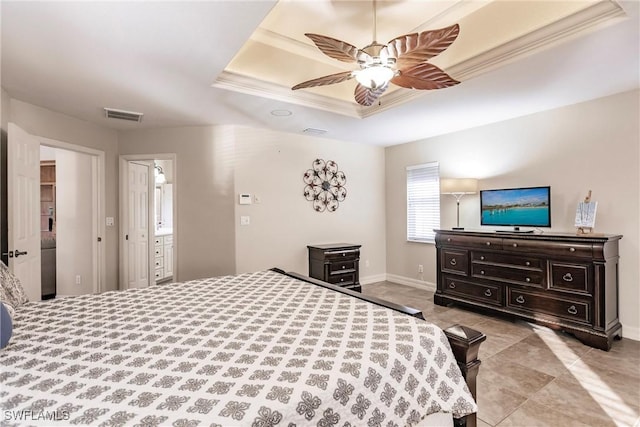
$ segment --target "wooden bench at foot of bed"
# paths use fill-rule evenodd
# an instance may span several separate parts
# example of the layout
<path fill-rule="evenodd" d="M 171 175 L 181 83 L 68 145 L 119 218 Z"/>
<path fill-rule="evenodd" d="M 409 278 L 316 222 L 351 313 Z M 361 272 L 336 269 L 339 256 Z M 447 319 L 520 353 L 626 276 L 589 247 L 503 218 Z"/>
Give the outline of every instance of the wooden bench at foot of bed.
<path fill-rule="evenodd" d="M 478 358 L 478 353 L 481 343 L 486 339 L 486 335 L 471 328 L 459 325 L 454 325 L 444 330 L 461 371 L 466 381 L 473 398 L 477 401 L 477 394 L 476 379 L 481 362 Z M 303 281 L 327 288 L 366 301 L 425 320 L 421 311 L 416 309 L 387 301 L 324 282 L 293 272 L 286 272 L 277 268 L 272 268 L 271 270 Z M 475 413 L 455 420 L 453 424 L 457 427 L 477 427 L 477 417 Z"/>

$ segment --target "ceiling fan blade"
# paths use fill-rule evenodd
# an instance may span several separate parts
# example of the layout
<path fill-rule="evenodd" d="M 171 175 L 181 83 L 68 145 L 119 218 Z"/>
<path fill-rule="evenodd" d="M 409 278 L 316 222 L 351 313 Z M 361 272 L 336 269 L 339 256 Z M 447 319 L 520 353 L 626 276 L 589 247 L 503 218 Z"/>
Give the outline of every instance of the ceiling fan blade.
<path fill-rule="evenodd" d="M 433 64 L 427 63 L 423 63 L 405 70 L 401 70 L 399 75 L 394 77 L 391 82 L 399 86 L 411 89 L 427 90 L 440 89 L 456 85 L 460 82 L 452 78 L 442 70 Z"/>
<path fill-rule="evenodd" d="M 345 62 L 356 62 L 358 53 L 358 48 L 346 42 L 325 36 L 311 33 L 307 33 L 304 35 L 311 39 L 318 48 L 326 55 L 334 59 Z"/>
<path fill-rule="evenodd" d="M 455 24 L 441 29 L 409 34 L 395 38 L 387 44 L 386 51 L 388 55 L 397 59 L 397 66 L 401 69 L 422 63 L 444 51 L 455 41 L 459 33 L 459 25 Z"/>
<path fill-rule="evenodd" d="M 356 102 L 361 105 L 366 106 L 371 106 L 385 91 L 388 87 L 388 83 L 375 89 L 370 89 L 358 83 L 356 86 L 354 94 Z"/>
<path fill-rule="evenodd" d="M 296 91 L 297 89 L 328 85 L 339 83 L 350 79 L 354 77 L 353 71 L 347 71 L 325 76 L 300 83 L 291 88 Z"/>

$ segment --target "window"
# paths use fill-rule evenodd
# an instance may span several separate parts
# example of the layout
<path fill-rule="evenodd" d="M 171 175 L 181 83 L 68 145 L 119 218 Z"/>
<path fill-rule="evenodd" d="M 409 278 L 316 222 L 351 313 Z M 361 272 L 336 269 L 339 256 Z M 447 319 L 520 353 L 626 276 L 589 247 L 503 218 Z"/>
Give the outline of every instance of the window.
<path fill-rule="evenodd" d="M 440 208 L 439 165 L 437 161 L 425 164 L 406 167 L 407 177 L 407 240 L 419 242 L 434 242 L 435 236 L 434 229 L 440 228 Z"/>

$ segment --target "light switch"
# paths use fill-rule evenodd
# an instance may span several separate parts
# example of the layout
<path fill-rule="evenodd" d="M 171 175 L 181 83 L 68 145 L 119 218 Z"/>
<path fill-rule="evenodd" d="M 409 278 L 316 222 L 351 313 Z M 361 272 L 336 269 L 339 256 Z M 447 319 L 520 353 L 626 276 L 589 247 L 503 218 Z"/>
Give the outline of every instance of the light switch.
<path fill-rule="evenodd" d="M 240 219 L 240 225 L 245 226 L 251 225 L 250 224 L 250 217 L 248 216 L 241 216 Z"/>
<path fill-rule="evenodd" d="M 106 226 L 114 226 L 114 217 L 106 217 Z"/>

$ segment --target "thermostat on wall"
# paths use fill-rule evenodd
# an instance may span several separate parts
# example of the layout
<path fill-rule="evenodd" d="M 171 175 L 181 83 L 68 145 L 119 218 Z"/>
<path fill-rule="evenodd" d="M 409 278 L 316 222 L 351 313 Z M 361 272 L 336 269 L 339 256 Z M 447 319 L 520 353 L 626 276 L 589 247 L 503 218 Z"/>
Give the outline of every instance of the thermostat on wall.
<path fill-rule="evenodd" d="M 252 204 L 251 195 L 249 194 L 245 194 L 241 193 L 240 195 L 239 193 L 239 204 L 242 205 Z"/>

